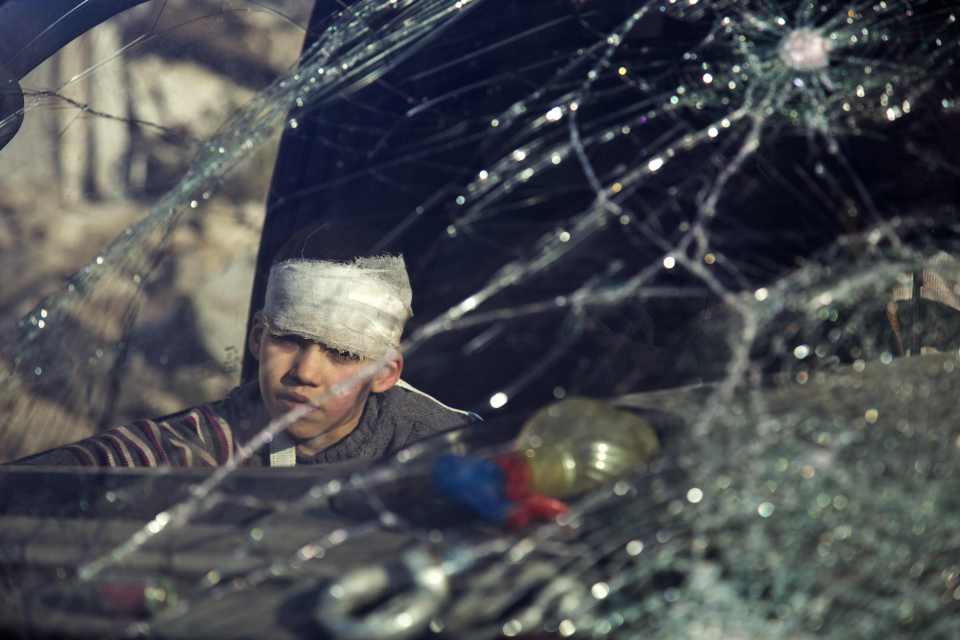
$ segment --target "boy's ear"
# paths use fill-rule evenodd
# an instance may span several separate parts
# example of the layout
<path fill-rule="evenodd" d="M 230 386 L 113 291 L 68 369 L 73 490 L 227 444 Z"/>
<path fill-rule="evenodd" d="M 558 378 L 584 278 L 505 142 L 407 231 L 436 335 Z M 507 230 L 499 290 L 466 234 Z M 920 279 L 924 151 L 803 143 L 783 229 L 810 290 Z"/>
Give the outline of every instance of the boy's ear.
<path fill-rule="evenodd" d="M 402 354 L 395 349 L 388 357 L 385 363 L 371 381 L 371 391 L 375 393 L 382 393 L 393 387 L 400 378 L 402 373 L 404 363 Z"/>
<path fill-rule="evenodd" d="M 257 312 L 254 317 L 249 336 L 248 337 L 248 347 L 254 359 L 259 361 L 259 352 L 266 330 L 266 326 L 261 312 Z"/>

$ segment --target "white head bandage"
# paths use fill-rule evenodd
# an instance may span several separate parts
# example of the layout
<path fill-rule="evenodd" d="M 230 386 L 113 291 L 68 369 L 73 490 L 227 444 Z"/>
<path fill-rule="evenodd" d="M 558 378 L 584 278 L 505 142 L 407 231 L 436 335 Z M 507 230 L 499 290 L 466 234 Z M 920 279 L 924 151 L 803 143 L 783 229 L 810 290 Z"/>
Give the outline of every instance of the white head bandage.
<path fill-rule="evenodd" d="M 369 258 L 357 258 L 352 264 L 300 259 L 281 262 L 273 266 L 268 279 L 264 313 L 270 332 L 295 334 L 320 342 L 331 348 L 370 358 L 381 358 L 392 348 L 398 347 L 405 323 L 412 314 L 411 306 L 412 294 L 404 262 L 402 256 L 381 256 Z"/>

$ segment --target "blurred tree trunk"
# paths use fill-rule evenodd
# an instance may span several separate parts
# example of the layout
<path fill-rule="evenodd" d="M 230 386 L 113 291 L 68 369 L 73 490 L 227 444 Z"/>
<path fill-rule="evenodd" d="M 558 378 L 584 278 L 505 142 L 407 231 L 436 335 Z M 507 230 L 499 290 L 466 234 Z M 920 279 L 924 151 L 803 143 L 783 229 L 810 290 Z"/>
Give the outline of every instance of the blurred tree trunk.
<path fill-rule="evenodd" d="M 59 109 L 53 112 L 55 125 L 51 129 L 50 145 L 53 150 L 62 202 L 74 202 L 81 199 L 99 200 L 122 195 L 131 140 L 127 121 L 129 117 L 129 85 L 125 57 L 117 55 L 123 44 L 119 28 L 110 22 L 83 35 L 56 54 L 51 65 L 51 84 L 59 94 L 80 106 Z M 110 116 L 95 115 L 92 111 Z"/>

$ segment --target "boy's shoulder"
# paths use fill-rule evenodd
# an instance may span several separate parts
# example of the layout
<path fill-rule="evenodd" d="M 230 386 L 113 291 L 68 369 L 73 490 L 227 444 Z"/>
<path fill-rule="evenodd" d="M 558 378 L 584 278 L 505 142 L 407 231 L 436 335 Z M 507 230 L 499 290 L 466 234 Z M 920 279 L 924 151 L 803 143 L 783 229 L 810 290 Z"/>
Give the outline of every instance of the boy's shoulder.
<path fill-rule="evenodd" d="M 481 419 L 477 414 L 451 407 L 400 379 L 390 390 L 378 395 L 380 419 L 405 423 L 425 435 L 424 431 L 434 433 L 462 426 Z"/>

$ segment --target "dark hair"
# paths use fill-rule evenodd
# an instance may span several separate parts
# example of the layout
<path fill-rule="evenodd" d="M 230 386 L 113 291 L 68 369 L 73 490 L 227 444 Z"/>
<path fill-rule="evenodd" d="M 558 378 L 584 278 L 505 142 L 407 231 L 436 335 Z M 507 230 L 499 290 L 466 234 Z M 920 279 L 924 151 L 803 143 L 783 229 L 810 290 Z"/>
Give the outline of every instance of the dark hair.
<path fill-rule="evenodd" d="M 350 262 L 359 257 L 370 257 L 374 255 L 395 254 L 400 253 L 382 245 L 381 239 L 387 231 L 375 227 L 366 220 L 333 220 L 309 225 L 298 230 L 291 235 L 274 256 L 273 263 L 294 259 L 303 259 L 324 260 L 338 262 Z"/>

